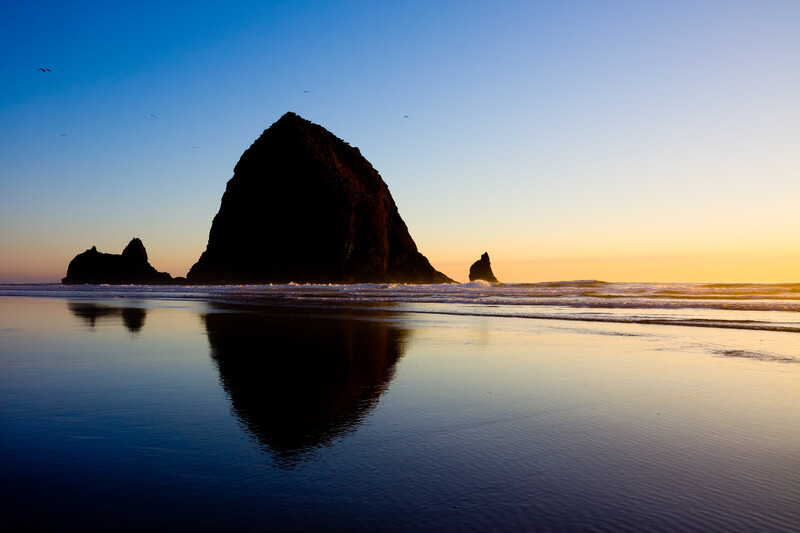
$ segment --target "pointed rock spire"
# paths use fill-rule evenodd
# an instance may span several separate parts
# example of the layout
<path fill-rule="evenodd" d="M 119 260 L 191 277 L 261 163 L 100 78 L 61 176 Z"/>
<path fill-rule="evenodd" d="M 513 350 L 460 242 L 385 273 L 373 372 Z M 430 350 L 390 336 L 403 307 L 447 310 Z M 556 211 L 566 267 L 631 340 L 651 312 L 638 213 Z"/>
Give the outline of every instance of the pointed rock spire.
<path fill-rule="evenodd" d="M 472 265 L 469 271 L 469 280 L 471 281 L 482 280 L 490 282 L 499 282 L 492 271 L 489 257 L 487 252 L 482 254 L 481 258 Z"/>

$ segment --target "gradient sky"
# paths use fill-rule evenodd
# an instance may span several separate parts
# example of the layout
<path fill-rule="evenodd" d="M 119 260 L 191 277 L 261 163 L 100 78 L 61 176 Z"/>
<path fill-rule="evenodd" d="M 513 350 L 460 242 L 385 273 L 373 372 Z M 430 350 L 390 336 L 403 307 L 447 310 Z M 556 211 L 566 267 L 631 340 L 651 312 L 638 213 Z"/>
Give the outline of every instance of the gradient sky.
<path fill-rule="evenodd" d="M 462 1 L 223 2 L 12 2 L 0 18 L 0 125 L 0 282 L 59 281 L 73 256 L 95 245 L 102 252 L 119 253 L 133 236 L 143 239 L 153 267 L 183 276 L 203 251 L 226 184 L 241 153 L 284 112 L 293 111 L 357 147 L 383 176 L 421 252 L 440 270 L 463 282 L 470 264 L 488 250 L 497 277 L 506 282 L 599 279 L 610 281 L 800 281 L 800 1 L 567 1 L 472 2 Z"/>

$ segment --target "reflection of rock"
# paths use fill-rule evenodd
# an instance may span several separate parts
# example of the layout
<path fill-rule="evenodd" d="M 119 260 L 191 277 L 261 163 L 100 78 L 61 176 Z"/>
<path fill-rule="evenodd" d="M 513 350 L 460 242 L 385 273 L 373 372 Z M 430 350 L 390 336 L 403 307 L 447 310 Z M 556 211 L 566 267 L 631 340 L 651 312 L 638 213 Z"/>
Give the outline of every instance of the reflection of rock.
<path fill-rule="evenodd" d="M 94 246 L 90 249 L 76 256 L 69 264 L 66 277 L 62 279 L 62 284 L 168 284 L 172 282 L 171 276 L 167 273 L 159 272 L 149 264 L 147 254 L 142 241 L 137 238 L 133 238 L 121 254 L 110 254 L 98 252 Z"/>
<path fill-rule="evenodd" d="M 374 282 L 415 283 L 452 283 L 451 279 L 436 270 L 418 250 L 383 179 L 359 151 L 323 128 L 292 113 L 287 113 L 260 136 L 242 155 L 234 170 L 211 226 L 207 248 L 187 275 L 189 283 L 237 284 L 302 282 L 307 283 L 351 283 Z"/>
<path fill-rule="evenodd" d="M 490 282 L 499 282 L 492 271 L 488 253 L 484 252 L 478 261 L 477 261 L 470 267 L 469 276 L 470 281 L 482 280 Z"/>
<path fill-rule="evenodd" d="M 146 316 L 146 309 L 137 307 L 115 307 L 98 305 L 93 303 L 77 302 L 68 302 L 68 308 L 74 315 L 82 319 L 89 327 L 94 328 L 99 320 L 117 321 L 121 318 L 123 324 L 130 332 L 135 333 L 139 332 L 142 328 L 144 324 Z"/>
<path fill-rule="evenodd" d="M 204 319 L 213 358 L 218 367 L 221 381 L 239 418 L 258 439 L 281 467 L 292 468 L 319 448 L 356 429 L 366 414 L 374 407 L 393 376 L 396 362 L 402 357 L 405 331 L 384 323 L 337 317 L 322 317 L 282 310 L 280 315 L 270 315 L 254 312 L 218 312 L 205 315 Z"/>

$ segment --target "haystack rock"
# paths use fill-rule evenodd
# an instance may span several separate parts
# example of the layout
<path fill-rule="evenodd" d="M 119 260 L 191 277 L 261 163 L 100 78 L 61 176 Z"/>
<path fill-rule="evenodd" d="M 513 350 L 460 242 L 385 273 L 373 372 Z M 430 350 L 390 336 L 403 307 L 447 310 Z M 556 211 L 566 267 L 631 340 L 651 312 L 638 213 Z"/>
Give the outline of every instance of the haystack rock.
<path fill-rule="evenodd" d="M 490 282 L 499 282 L 492 271 L 488 253 L 484 252 L 478 261 L 477 261 L 470 267 L 469 276 L 470 281 L 482 280 Z"/>
<path fill-rule="evenodd" d="M 110 254 L 98 252 L 94 246 L 90 249 L 76 256 L 69 264 L 66 277 L 62 278 L 62 284 L 168 284 L 174 282 L 168 273 L 159 272 L 149 264 L 146 250 L 141 240 L 137 238 L 133 238 L 121 254 Z"/>
<path fill-rule="evenodd" d="M 206 250 L 186 276 L 190 283 L 224 284 L 301 283 L 452 283 L 451 279 L 436 270 L 417 249 L 384 181 L 360 152 L 325 129 L 292 113 L 287 113 L 268 129 L 243 153 L 226 188 L 219 211 L 213 220 Z"/>

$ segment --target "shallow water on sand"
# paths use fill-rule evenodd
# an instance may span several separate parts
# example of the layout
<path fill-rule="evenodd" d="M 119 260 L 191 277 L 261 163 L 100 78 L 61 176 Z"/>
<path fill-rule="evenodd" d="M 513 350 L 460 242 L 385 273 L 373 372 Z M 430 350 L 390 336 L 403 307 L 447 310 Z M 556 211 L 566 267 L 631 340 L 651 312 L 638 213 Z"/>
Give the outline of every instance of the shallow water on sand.
<path fill-rule="evenodd" d="M 132 298 L 26 298 L 3 296 L 0 307 L 0 520 L 14 529 L 104 529 L 287 530 L 796 531 L 800 513 L 800 334 L 787 332 L 403 312 L 380 309 L 307 309 L 228 305 L 191 300 Z"/>

